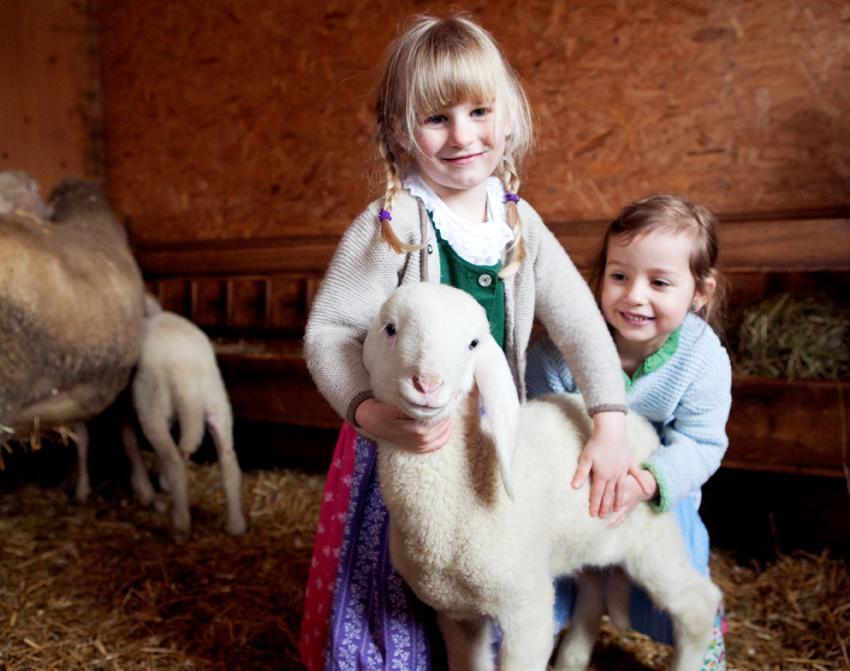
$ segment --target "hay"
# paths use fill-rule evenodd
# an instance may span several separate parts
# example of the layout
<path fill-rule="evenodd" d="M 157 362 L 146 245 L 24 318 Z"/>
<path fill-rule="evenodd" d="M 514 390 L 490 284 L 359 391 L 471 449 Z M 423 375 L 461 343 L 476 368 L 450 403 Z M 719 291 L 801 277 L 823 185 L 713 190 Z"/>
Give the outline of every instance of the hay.
<path fill-rule="evenodd" d="M 850 379 L 850 309 L 824 297 L 799 296 L 783 293 L 743 310 L 738 333 L 738 344 L 735 363 L 735 373 L 793 379 Z"/>
<path fill-rule="evenodd" d="M 244 538 L 232 538 L 223 532 L 223 503 L 217 467 L 207 466 L 190 470 L 194 533 L 191 543 L 176 546 L 170 538 L 170 516 L 143 509 L 126 500 L 96 500 L 84 506 L 75 504 L 61 491 L 28 485 L 0 496 L 0 532 L 4 540 L 0 555 L 0 669 L 8 671 L 39 669 L 297 669 L 295 644 L 305 581 L 322 483 L 320 478 L 289 472 L 270 471 L 247 474 L 243 491 L 250 529 Z"/>
<path fill-rule="evenodd" d="M 323 479 L 292 471 L 274 470 L 245 473 L 244 498 L 250 529 L 243 538 L 232 538 L 223 533 L 223 500 L 215 464 L 189 469 L 194 531 L 191 542 L 178 546 L 170 540 L 170 516 L 139 508 L 123 490 L 102 492 L 88 505 L 74 504 L 60 488 L 30 483 L 0 485 L 0 668 L 9 671 L 92 669 L 131 671 L 155 669 L 220 669 L 252 671 L 300 668 L 296 652 L 297 630 Z M 731 668 L 745 670 L 850 669 L 845 652 L 850 640 L 850 581 L 847 564 L 824 555 L 794 554 L 762 567 L 736 564 L 728 553 L 713 554 L 713 573 L 725 594 L 729 619 L 728 650 Z M 594 659 L 594 668 L 609 671 L 663 667 L 670 659 L 670 649 L 635 634 L 619 634 L 606 625 Z"/>
<path fill-rule="evenodd" d="M 762 567 L 755 564 L 748 566 L 737 565 L 728 554 L 714 554 L 712 564 L 712 574 L 727 599 L 729 630 L 727 636 L 729 657 L 737 669 L 816 669 L 850 669 L 848 650 L 850 643 L 850 577 L 846 563 L 831 559 L 825 550 L 820 556 L 799 551 Z"/>

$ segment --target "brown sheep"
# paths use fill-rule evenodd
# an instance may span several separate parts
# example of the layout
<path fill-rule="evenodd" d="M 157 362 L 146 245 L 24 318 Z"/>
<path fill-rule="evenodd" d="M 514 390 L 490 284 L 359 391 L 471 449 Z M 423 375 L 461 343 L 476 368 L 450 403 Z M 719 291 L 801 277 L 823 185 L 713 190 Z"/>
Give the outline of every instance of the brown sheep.
<path fill-rule="evenodd" d="M 65 180 L 54 189 L 49 200 L 52 219 L 44 222 L 39 211 L 23 211 L 19 204 L 10 212 L 0 213 L 0 445 L 11 436 L 26 438 L 43 428 L 72 427 L 78 439 L 81 479 L 76 490 L 79 499 L 89 494 L 85 467 L 86 435 L 84 423 L 107 407 L 126 386 L 139 355 L 142 330 L 144 291 L 141 274 L 132 254 L 125 234 L 101 189 L 80 180 Z"/>

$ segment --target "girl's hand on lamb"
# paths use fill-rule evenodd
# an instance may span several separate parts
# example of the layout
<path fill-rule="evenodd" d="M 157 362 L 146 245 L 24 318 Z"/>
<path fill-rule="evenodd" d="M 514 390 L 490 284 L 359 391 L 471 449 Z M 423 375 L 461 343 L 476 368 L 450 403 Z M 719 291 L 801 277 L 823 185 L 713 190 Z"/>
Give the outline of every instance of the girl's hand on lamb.
<path fill-rule="evenodd" d="M 623 503 L 622 495 L 618 494 L 619 485 L 625 482 L 626 475 L 630 474 L 636 477 L 640 470 L 632 457 L 632 452 L 626 436 L 626 415 L 620 412 L 600 412 L 593 415 L 594 429 L 580 456 L 577 468 L 572 481 L 572 486 L 576 488 L 583 486 L 588 477 L 591 476 L 590 501 L 589 509 L 590 515 L 604 517 L 610 511 L 619 509 Z"/>
<path fill-rule="evenodd" d="M 425 453 L 437 450 L 445 445 L 452 433 L 453 427 L 449 417 L 433 424 L 428 424 L 414 420 L 392 405 L 385 404 L 373 399 L 365 399 L 355 410 L 355 420 L 360 427 L 376 438 L 389 441 L 414 453 Z"/>
<path fill-rule="evenodd" d="M 617 509 L 607 525 L 610 529 L 620 525 L 631 511 L 639 504 L 653 499 L 657 492 L 657 481 L 650 471 L 640 468 L 637 475 L 630 473 L 618 487 L 618 498 L 622 493 L 623 499 L 623 505 Z"/>

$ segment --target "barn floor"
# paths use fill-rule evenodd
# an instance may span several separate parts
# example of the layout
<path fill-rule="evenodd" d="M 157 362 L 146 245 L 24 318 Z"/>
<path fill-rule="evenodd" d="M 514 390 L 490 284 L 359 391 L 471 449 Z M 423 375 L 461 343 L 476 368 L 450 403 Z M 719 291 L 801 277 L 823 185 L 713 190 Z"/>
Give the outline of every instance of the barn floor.
<path fill-rule="evenodd" d="M 120 670 L 165 669 L 213 669 L 249 671 L 301 669 L 295 649 L 302 596 L 323 480 L 321 476 L 286 469 L 258 469 L 245 472 L 243 495 L 250 528 L 244 538 L 232 538 L 223 532 L 222 502 L 215 465 L 193 465 L 190 476 L 194 531 L 192 541 L 180 546 L 171 541 L 169 515 L 139 508 L 123 484 L 101 479 L 89 504 L 78 504 L 69 497 L 70 460 L 63 455 L 69 473 L 44 475 L 39 464 L 58 455 L 41 454 L 21 460 L 0 477 L 0 668 L 4 671 L 90 669 Z M 727 640 L 729 668 L 745 670 L 801 670 L 850 669 L 850 579 L 847 562 L 822 554 L 797 551 L 767 562 L 743 561 L 725 551 L 712 554 L 713 575 L 725 594 L 729 621 Z M 617 670 L 662 668 L 671 650 L 635 635 L 621 635 L 607 628 L 595 654 L 594 669 Z"/>

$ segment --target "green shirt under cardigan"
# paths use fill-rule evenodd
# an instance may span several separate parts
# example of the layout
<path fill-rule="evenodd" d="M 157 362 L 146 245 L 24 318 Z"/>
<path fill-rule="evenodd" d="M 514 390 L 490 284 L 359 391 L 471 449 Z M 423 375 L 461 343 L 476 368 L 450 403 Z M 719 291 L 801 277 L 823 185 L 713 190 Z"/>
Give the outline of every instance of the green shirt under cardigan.
<path fill-rule="evenodd" d="M 501 260 L 493 265 L 480 265 L 474 264 L 461 257 L 440 234 L 435 225 L 434 230 L 437 240 L 440 259 L 440 278 L 441 284 L 451 285 L 468 293 L 485 309 L 490 326 L 491 334 L 500 346 L 504 350 L 505 332 L 505 292 L 504 283 L 499 274 L 502 267 Z M 433 220 L 433 214 L 429 212 L 429 217 Z"/>

